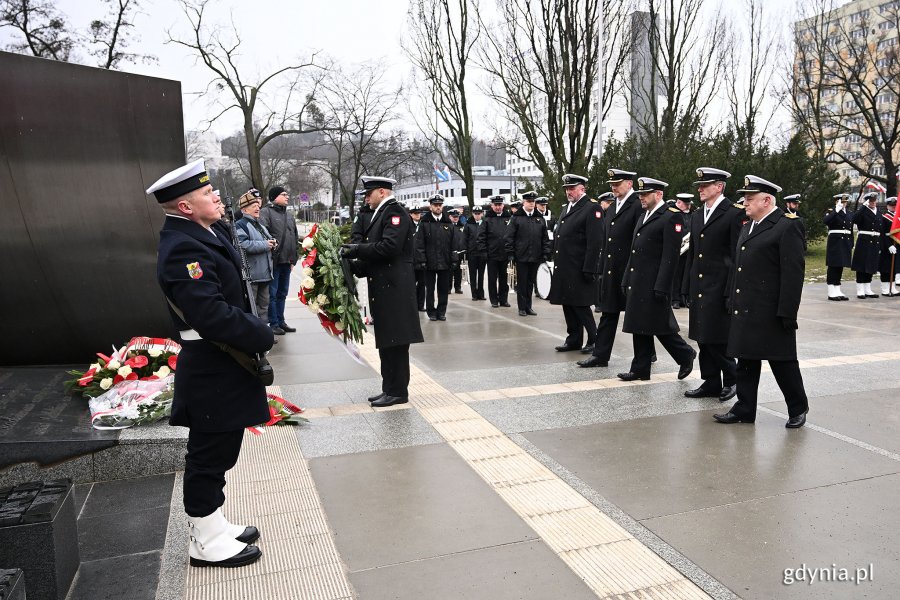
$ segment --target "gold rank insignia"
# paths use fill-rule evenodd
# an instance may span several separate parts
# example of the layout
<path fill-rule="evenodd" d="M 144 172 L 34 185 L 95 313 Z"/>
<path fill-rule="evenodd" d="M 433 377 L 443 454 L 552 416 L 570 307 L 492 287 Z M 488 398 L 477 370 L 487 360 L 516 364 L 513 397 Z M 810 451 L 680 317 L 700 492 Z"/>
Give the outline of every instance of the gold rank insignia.
<path fill-rule="evenodd" d="M 639 190 L 643 190 L 644 188 L 644 183 L 642 179 L 639 179 L 638 182 L 638 188 Z"/>
<path fill-rule="evenodd" d="M 675 207 L 669 207 L 668 210 L 675 213 L 680 213 L 683 212 L 679 209 Z"/>
<path fill-rule="evenodd" d="M 749 187 L 751 184 L 749 177 L 746 177 L 745 175 L 744 182 L 744 187 Z"/>
<path fill-rule="evenodd" d="M 743 203 L 739 203 L 737 202 L 732 205 L 736 208 L 743 209 L 741 210 L 745 209 L 745 205 Z"/>
<path fill-rule="evenodd" d="M 791 213 L 784 213 L 784 216 L 791 219 L 795 219 L 799 217 L 795 214 Z"/>

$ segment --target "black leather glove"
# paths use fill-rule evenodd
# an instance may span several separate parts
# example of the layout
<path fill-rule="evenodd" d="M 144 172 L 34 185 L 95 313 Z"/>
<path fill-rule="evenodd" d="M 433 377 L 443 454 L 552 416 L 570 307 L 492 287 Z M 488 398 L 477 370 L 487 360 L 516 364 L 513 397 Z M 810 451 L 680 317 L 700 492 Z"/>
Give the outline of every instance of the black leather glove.
<path fill-rule="evenodd" d="M 363 261 L 357 260 L 350 260 L 349 263 L 349 267 L 352 273 L 357 277 L 361 278 L 366 276 L 365 265 Z"/>
<path fill-rule="evenodd" d="M 587 283 L 595 282 L 596 280 L 597 275 L 593 273 L 584 271 L 583 270 L 582 274 L 584 281 Z"/>
<path fill-rule="evenodd" d="M 669 304 L 669 294 L 665 293 L 664 291 L 654 290 L 654 297 L 658 300 L 664 301 Z"/>
<path fill-rule="evenodd" d="M 798 323 L 796 319 L 786 318 L 781 318 L 783 327 L 787 331 L 798 330 Z"/>
<path fill-rule="evenodd" d="M 358 256 L 358 244 L 342 244 L 340 251 L 341 256 L 348 258 L 354 258 Z"/>
<path fill-rule="evenodd" d="M 425 262 L 421 262 L 416 264 L 415 269 L 416 270 L 422 271 L 426 270 L 427 266 Z"/>

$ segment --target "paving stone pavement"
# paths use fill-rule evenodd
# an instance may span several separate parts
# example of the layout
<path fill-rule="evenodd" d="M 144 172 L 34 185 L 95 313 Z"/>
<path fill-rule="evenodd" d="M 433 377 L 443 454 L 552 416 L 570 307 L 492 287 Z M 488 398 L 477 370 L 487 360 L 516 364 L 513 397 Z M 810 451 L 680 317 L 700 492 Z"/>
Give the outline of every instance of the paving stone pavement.
<path fill-rule="evenodd" d="M 805 286 L 797 345 L 811 408 L 808 428 L 785 430 L 786 408 L 771 374 L 763 373 L 756 425 L 721 426 L 710 415 L 724 408 L 716 400 L 684 398 L 683 391 L 697 384 L 696 374 L 682 382 L 673 377 L 677 367 L 661 349 L 651 382 L 620 383 L 614 378 L 631 360 L 631 336 L 619 333 L 609 369 L 575 368 L 579 355 L 552 351 L 564 329 L 560 308 L 535 300 L 538 317 L 519 318 L 512 309 L 494 309 L 452 294 L 447 323 L 422 321 L 427 343 L 412 347 L 413 375 L 410 404 L 373 411 L 364 398 L 380 391 L 377 370 L 357 363 L 315 326 L 314 316 L 292 301 L 286 316 L 300 331 L 280 338 L 276 382 L 284 396 L 306 407 L 312 422 L 296 429 L 281 428 L 249 439 L 240 466 L 228 477 L 226 514 L 261 525 L 263 557 L 258 566 L 234 570 L 189 570 L 182 564 L 183 598 L 695 598 L 895 598 L 900 575 L 900 513 L 895 509 L 900 485 L 900 420 L 897 370 L 900 299 L 827 303 L 823 284 Z M 161 561 L 180 565 L 168 538 Z M 371 366 L 378 361 L 369 339 L 361 350 Z M 866 581 L 838 581 L 842 570 Z M 179 520 L 174 498 L 169 536 Z M 675 311 L 686 334 L 687 310 Z"/>

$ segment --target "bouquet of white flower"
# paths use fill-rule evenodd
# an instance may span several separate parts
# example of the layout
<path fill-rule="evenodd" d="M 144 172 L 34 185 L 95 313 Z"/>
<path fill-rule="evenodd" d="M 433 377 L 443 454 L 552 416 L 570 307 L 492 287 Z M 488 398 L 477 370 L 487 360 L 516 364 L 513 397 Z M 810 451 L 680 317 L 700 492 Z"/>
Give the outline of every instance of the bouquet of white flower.
<path fill-rule="evenodd" d="M 168 375 L 160 379 L 130 380 L 120 382 L 98 397 L 89 399 L 92 426 L 96 429 L 122 429 L 137 425 L 156 422 L 170 415 L 174 389 L 174 375 Z"/>

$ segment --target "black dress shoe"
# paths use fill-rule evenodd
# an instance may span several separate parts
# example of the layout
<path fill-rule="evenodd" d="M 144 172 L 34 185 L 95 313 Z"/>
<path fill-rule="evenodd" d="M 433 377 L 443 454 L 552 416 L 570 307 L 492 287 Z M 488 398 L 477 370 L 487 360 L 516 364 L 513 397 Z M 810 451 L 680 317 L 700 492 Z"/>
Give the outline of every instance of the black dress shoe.
<path fill-rule="evenodd" d="M 601 359 L 595 356 L 591 356 L 591 357 L 577 362 L 576 364 L 580 367 L 584 368 L 597 367 L 608 367 L 608 362 Z"/>
<path fill-rule="evenodd" d="M 464 292 L 461 290 L 455 290 L 454 293 L 457 294 L 461 294 Z"/>
<path fill-rule="evenodd" d="M 838 300 L 843 301 L 849 301 L 849 298 L 843 295 L 838 297 Z"/>
<path fill-rule="evenodd" d="M 741 423 L 754 423 L 755 418 L 750 418 L 740 417 L 729 411 L 729 412 L 722 414 L 714 414 L 713 416 L 714 420 L 720 423 L 726 424 Z"/>
<path fill-rule="evenodd" d="M 493 308 L 497 308 L 501 305 L 497 303 L 491 303 L 491 307 Z"/>
<path fill-rule="evenodd" d="M 384 407 L 391 406 L 397 404 L 402 404 L 408 402 L 408 397 L 401 397 L 385 395 L 384 397 L 371 403 L 371 407 Z"/>
<path fill-rule="evenodd" d="M 628 371 L 630 372 L 616 374 L 618 378 L 623 381 L 630 381 L 639 380 L 644 381 L 651 380 L 649 375 L 644 376 Z"/>
<path fill-rule="evenodd" d="M 839 297 L 828 297 L 828 300 L 831 301 L 839 301 L 842 299 Z"/>
<path fill-rule="evenodd" d="M 866 294 L 865 298 L 879 298 L 879 294 Z"/>
<path fill-rule="evenodd" d="M 690 361 L 680 366 L 678 374 L 678 379 L 680 380 L 684 379 L 690 375 L 693 370 L 693 366 L 696 355 L 696 351 L 693 351 Z"/>
<path fill-rule="evenodd" d="M 190 565 L 196 567 L 204 567 L 208 566 L 229 568 L 233 568 L 247 565 L 252 563 L 259 559 L 262 554 L 260 549 L 256 546 L 252 545 L 248 545 L 238 554 L 222 561 L 208 561 L 191 557 L 190 560 Z"/>
<path fill-rule="evenodd" d="M 594 349 L 594 345 L 592 344 L 587 344 L 579 350 L 583 354 L 592 354 L 592 353 Z"/>
<path fill-rule="evenodd" d="M 279 326 L 275 326 L 271 328 L 273 329 L 272 330 L 275 335 L 285 335 L 286 332 Z"/>
<path fill-rule="evenodd" d="M 715 390 L 710 390 L 701 386 L 694 389 L 688 390 L 684 392 L 684 396 L 690 398 L 698 398 L 711 397 L 720 398 L 720 392 Z"/>
<path fill-rule="evenodd" d="M 519 310 L 518 313 L 519 316 L 527 316 L 527 315 L 526 311 L 522 310 Z"/>
<path fill-rule="evenodd" d="M 479 301 L 483 299 L 479 298 L 473 298 L 470 300 L 475 301 Z"/>
<path fill-rule="evenodd" d="M 437 318 L 440 321 L 445 321 L 447 320 L 445 315 L 438 315 Z"/>
<path fill-rule="evenodd" d="M 296 332 L 297 330 L 298 329 L 289 326 L 285 323 L 281 323 L 280 325 L 281 329 L 285 331 L 286 332 Z"/>
<path fill-rule="evenodd" d="M 537 314 L 534 310 L 530 309 L 528 309 L 525 311 L 527 315 L 532 316 L 536 316 Z"/>
<path fill-rule="evenodd" d="M 256 527 L 252 526 L 247 526 L 244 530 L 242 534 L 235 539 L 240 542 L 246 544 L 250 544 L 254 542 L 259 539 L 260 535 L 259 531 Z"/>
<path fill-rule="evenodd" d="M 651 357 L 650 362 L 653 363 L 657 362 L 657 355 L 654 353 Z"/>
<path fill-rule="evenodd" d="M 580 349 L 576 346 L 571 346 L 567 345 L 563 344 L 565 345 L 556 346 L 555 349 L 558 352 L 565 352 L 578 350 Z"/>
<path fill-rule="evenodd" d="M 719 395 L 719 401 L 724 402 L 733 398 L 736 394 L 736 385 L 723 387 Z"/>
<path fill-rule="evenodd" d="M 386 394 L 382 392 L 382 393 L 379 394 L 375 396 L 369 397 L 367 399 L 370 403 L 378 400 L 384 397 Z"/>
<path fill-rule="evenodd" d="M 857 298 L 863 300 L 867 298 L 867 296 L 865 295 L 858 295 Z"/>
<path fill-rule="evenodd" d="M 428 317 L 430 321 L 435 321 L 437 320 L 437 316 L 431 315 L 428 316 Z"/>
<path fill-rule="evenodd" d="M 510 307 L 511 305 L 507 302 L 503 302 L 499 304 L 501 305 L 499 306 L 504 307 Z"/>
<path fill-rule="evenodd" d="M 786 428 L 800 428 L 805 424 L 807 411 L 799 415 L 789 418 L 785 425 Z"/>

